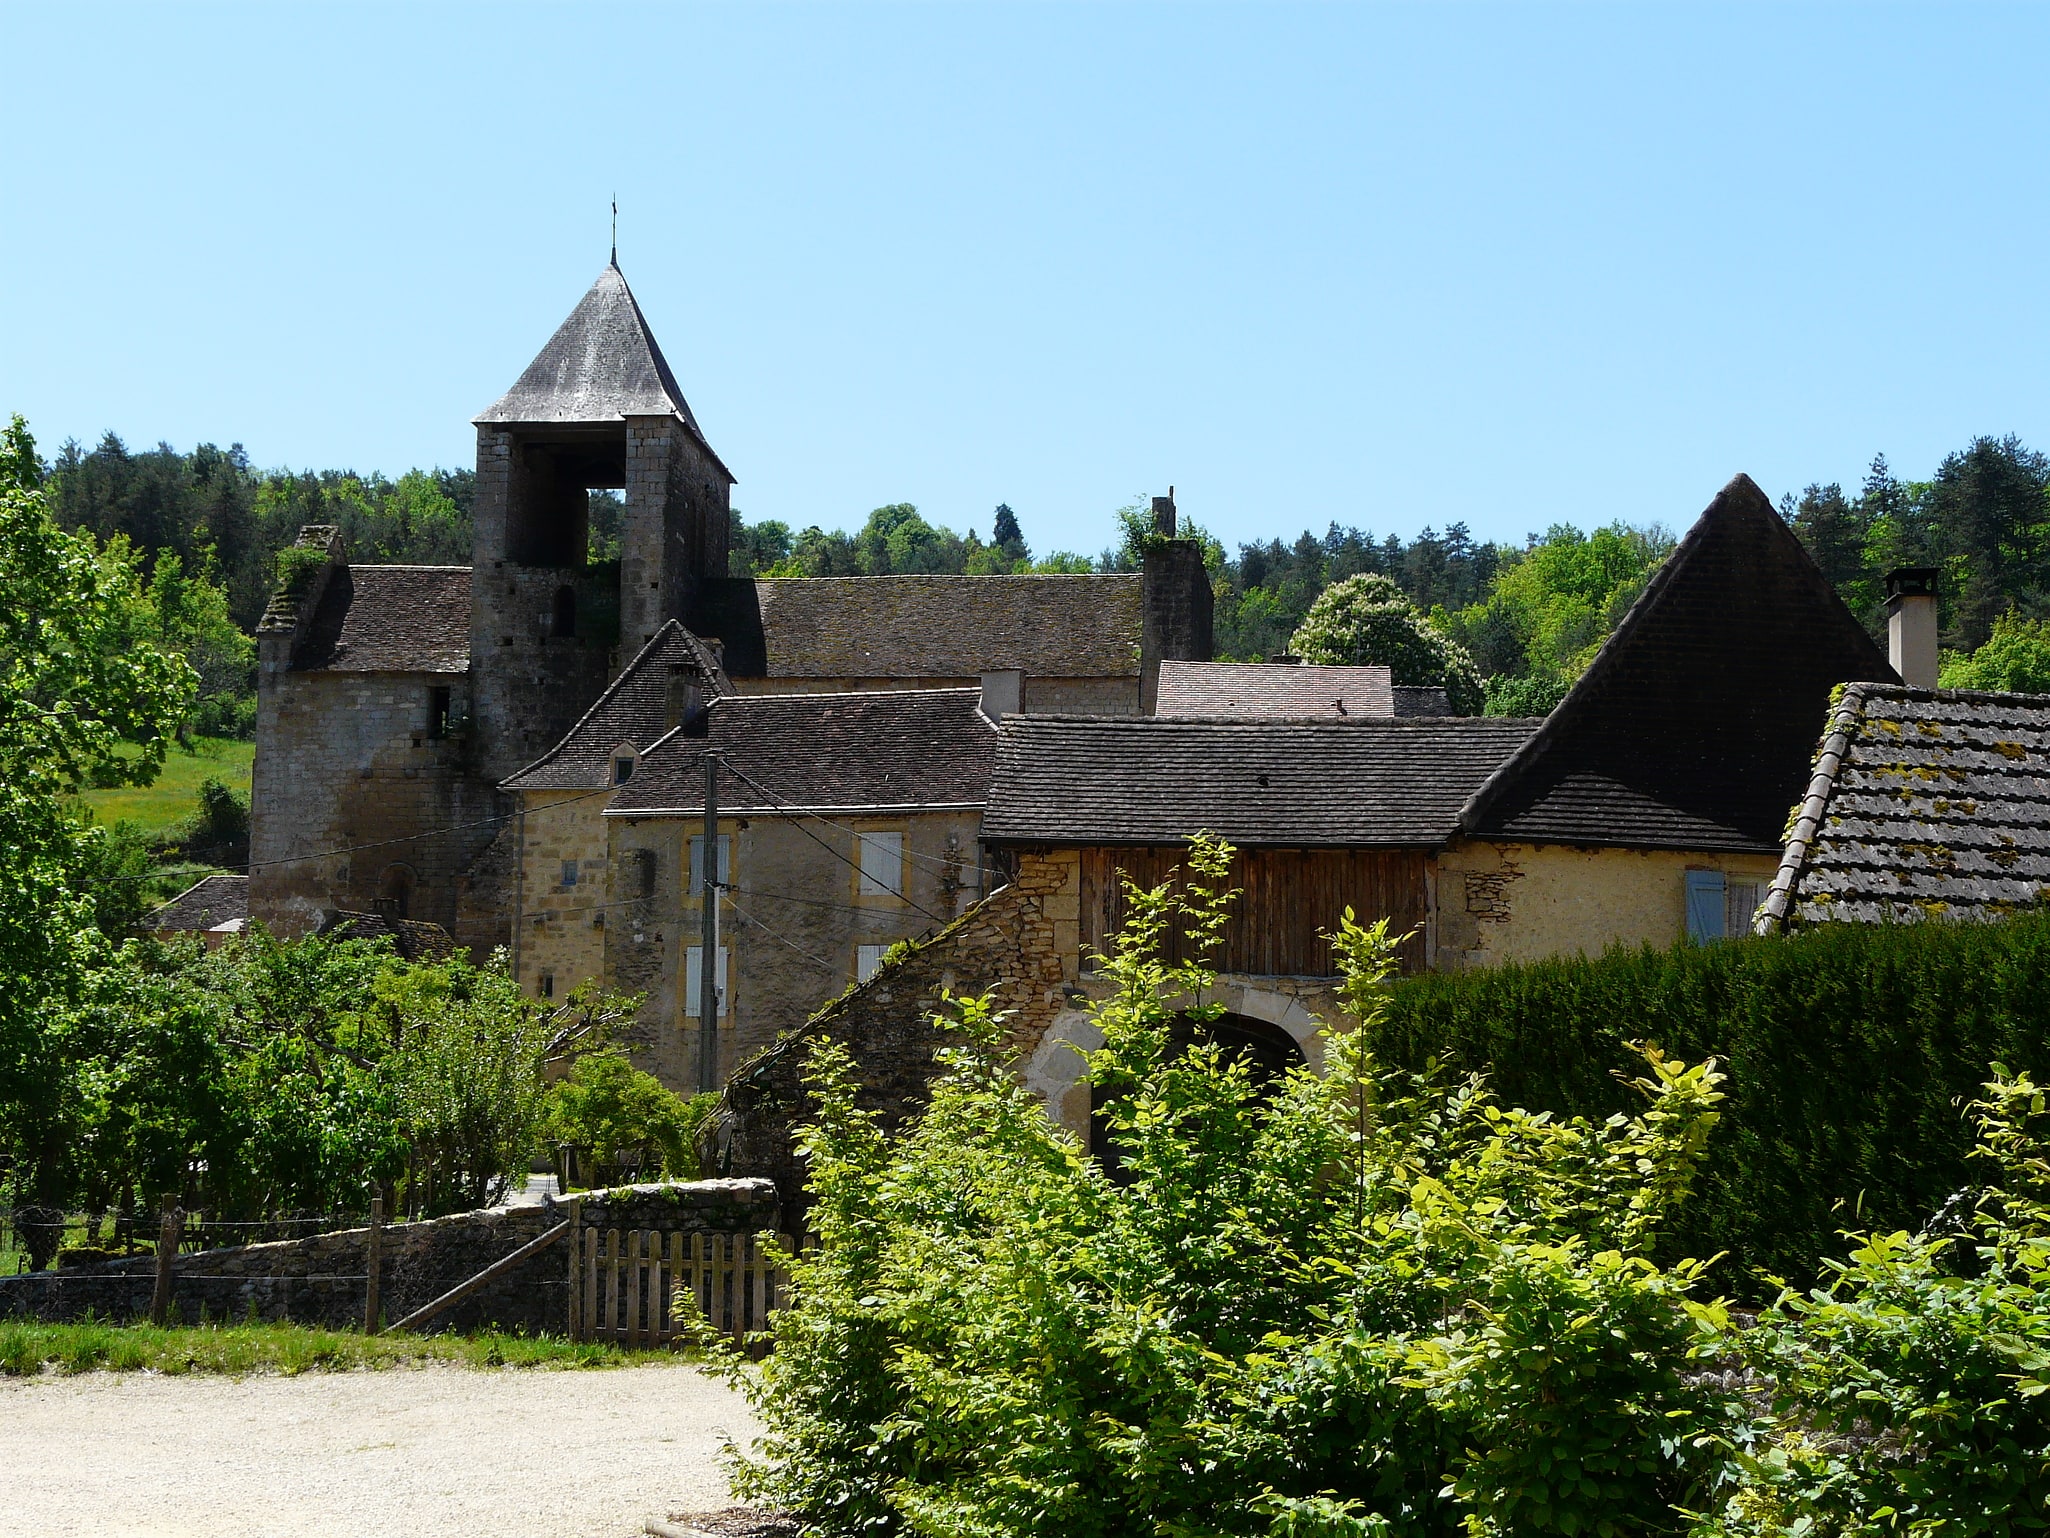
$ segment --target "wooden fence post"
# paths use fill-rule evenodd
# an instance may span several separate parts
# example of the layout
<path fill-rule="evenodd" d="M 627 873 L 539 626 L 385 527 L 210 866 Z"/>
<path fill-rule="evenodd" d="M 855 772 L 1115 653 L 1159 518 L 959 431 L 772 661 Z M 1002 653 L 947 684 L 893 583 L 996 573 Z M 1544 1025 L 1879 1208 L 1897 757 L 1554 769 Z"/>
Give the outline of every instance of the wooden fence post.
<path fill-rule="evenodd" d="M 584 1244 L 581 1222 L 581 1197 L 570 1197 L 566 1204 L 566 1216 L 569 1227 L 568 1286 L 566 1332 L 570 1340 L 584 1339 L 584 1305 L 581 1292 L 582 1274 L 580 1262 Z"/>
<path fill-rule="evenodd" d="M 175 1257 L 181 1236 L 183 1213 L 176 1207 L 176 1192 L 163 1192 L 161 1198 L 156 1270 L 151 1315 L 152 1324 L 161 1328 L 167 1323 L 172 1294 Z"/>
<path fill-rule="evenodd" d="M 369 1222 L 366 1237 L 366 1285 L 363 1324 L 363 1333 L 367 1336 L 379 1334 L 379 1304 L 383 1216 L 383 1199 L 374 1195 L 370 1202 Z"/>

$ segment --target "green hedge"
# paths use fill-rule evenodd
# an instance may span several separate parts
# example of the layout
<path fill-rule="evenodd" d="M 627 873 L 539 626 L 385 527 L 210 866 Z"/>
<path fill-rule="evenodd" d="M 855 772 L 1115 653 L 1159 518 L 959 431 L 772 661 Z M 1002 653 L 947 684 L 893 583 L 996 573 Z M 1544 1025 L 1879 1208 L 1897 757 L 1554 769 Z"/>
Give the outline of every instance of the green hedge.
<path fill-rule="evenodd" d="M 1757 1270 L 1806 1281 L 1846 1227 L 1915 1228 L 1972 1177 L 1964 1159 L 1972 1139 L 1963 1111 L 1997 1061 L 2041 1076 L 2050 1066 L 2050 916 L 2029 916 L 1997 924 L 1827 925 L 1795 936 L 1634 951 L 1416 978 L 1401 984 L 1373 1045 L 1383 1061 L 1412 1068 L 1435 1056 L 1461 1067 L 1485 1068 L 1504 1103 L 1565 1113 L 1603 1114 L 1633 1108 L 1633 1093 L 1612 1075 L 1633 1065 L 1627 1043 L 1644 1039 L 1681 1058 L 1719 1057 L 1726 1067 L 1728 1097 L 1703 1181 L 1666 1242 L 1673 1253 L 1728 1255 L 1718 1271 L 1722 1287 L 1758 1296 Z"/>

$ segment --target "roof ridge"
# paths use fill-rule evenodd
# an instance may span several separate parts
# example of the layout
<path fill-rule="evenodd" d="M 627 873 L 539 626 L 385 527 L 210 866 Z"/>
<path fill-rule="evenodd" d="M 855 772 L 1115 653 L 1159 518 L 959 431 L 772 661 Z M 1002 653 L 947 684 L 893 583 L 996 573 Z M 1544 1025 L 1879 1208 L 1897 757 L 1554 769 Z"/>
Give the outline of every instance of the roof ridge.
<path fill-rule="evenodd" d="M 696 640 L 678 619 L 665 620 L 635 655 L 578 719 L 547 752 L 499 782 L 499 789 L 512 789 L 514 781 L 545 767 L 559 756 L 567 745 L 622 688 L 649 653 L 664 643 L 672 626 L 685 637 Z"/>
<path fill-rule="evenodd" d="M 779 691 L 766 691 L 755 693 L 736 692 L 721 698 L 744 702 L 817 699 L 847 699 L 910 695 L 981 695 L 977 685 L 947 685 L 929 688 Z"/>
<path fill-rule="evenodd" d="M 843 583 L 995 581 L 1054 581 L 1143 580 L 1140 572 L 1042 572 L 982 573 L 936 573 L 837 574 L 813 577 L 783 576 L 759 576 L 749 579 L 757 583 Z"/>

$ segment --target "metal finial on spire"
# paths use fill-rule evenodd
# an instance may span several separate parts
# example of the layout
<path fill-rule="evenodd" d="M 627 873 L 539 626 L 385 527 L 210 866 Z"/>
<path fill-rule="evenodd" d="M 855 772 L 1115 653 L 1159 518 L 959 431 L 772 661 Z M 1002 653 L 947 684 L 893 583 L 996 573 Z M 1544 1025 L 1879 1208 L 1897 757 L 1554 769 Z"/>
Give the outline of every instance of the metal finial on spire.
<path fill-rule="evenodd" d="M 612 216 L 611 239 L 611 264 L 616 267 L 617 263 L 617 216 L 618 212 L 616 194 L 612 197 L 611 210 Z"/>

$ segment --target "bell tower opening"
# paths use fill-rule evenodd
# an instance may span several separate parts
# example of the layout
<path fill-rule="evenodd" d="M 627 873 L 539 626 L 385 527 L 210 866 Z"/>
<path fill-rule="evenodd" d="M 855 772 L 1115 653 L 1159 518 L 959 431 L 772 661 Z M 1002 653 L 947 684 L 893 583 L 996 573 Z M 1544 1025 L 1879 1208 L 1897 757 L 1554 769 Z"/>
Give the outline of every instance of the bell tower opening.
<path fill-rule="evenodd" d="M 625 488 L 627 447 L 625 424 L 572 427 L 566 425 L 512 433 L 511 458 L 506 513 L 506 559 L 520 566 L 544 568 L 581 568 L 590 556 L 590 491 Z"/>

